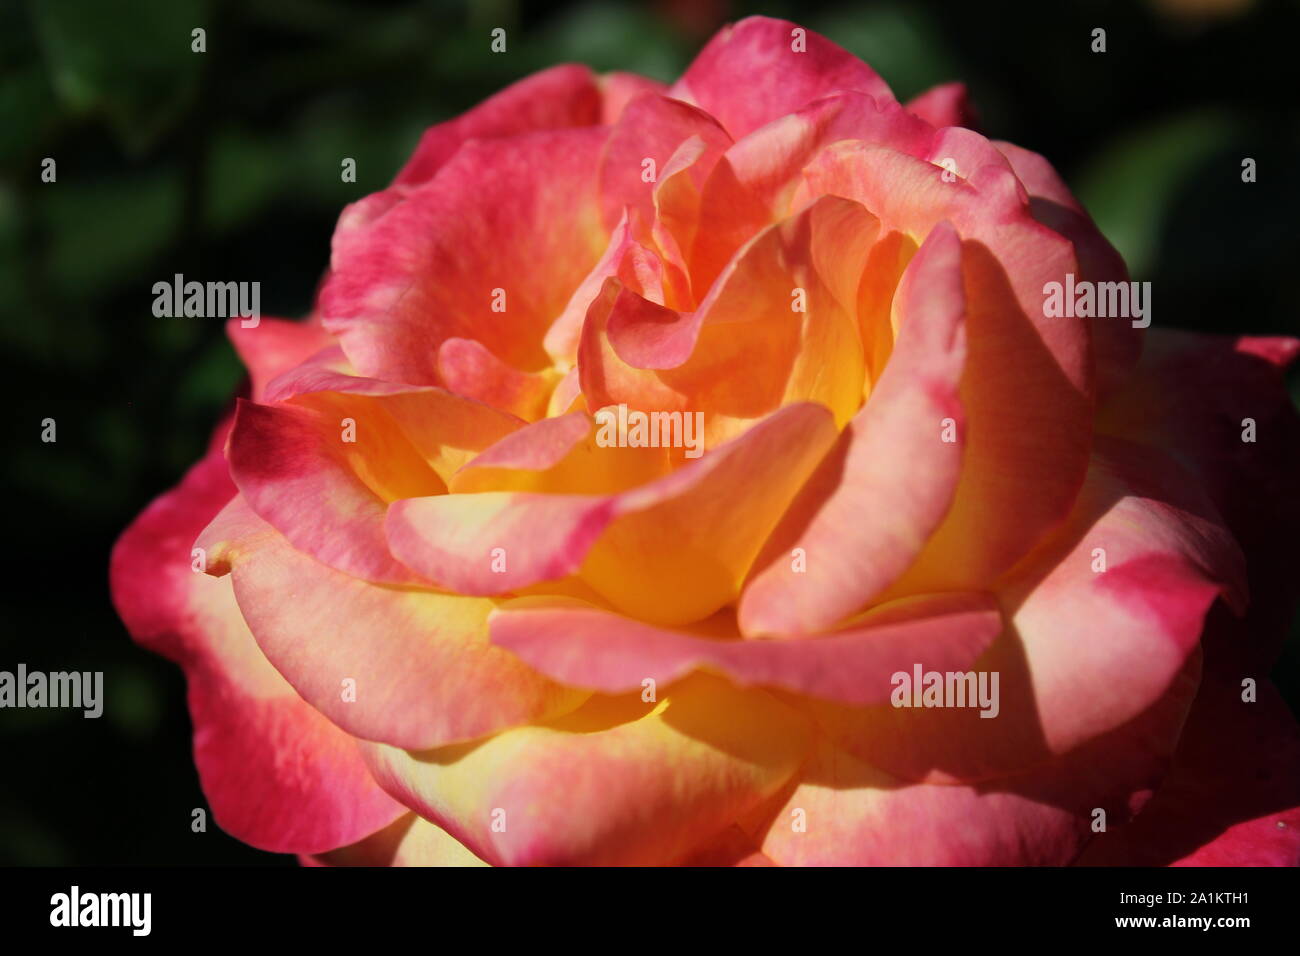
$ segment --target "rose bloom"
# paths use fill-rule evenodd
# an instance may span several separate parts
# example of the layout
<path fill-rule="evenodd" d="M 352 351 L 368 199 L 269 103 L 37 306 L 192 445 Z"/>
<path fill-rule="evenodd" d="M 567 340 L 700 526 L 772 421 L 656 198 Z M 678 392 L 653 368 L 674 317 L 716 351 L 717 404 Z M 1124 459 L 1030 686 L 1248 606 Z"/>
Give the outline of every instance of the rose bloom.
<path fill-rule="evenodd" d="M 185 668 L 200 780 L 218 825 L 249 845 L 323 864 L 1296 864 L 1300 851 L 1300 735 L 1269 677 L 1290 617 L 1297 577 L 1276 544 L 1296 540 L 1300 429 L 1281 377 L 1300 342 L 1142 330 L 1130 318 L 1046 315 L 1050 282 L 1128 282 L 1125 265 L 1042 156 L 977 134 L 961 86 L 942 86 L 902 105 L 870 68 L 829 41 L 782 21 L 754 17 L 720 31 L 674 86 L 566 65 L 535 74 L 426 134 L 391 186 L 344 209 L 313 315 L 228 329 L 252 381 L 198 464 L 124 533 L 111 560 L 115 603 L 135 639 Z M 602 432 L 602 422 L 654 412 L 653 434 Z M 662 424 L 702 428 L 699 456 Z"/>

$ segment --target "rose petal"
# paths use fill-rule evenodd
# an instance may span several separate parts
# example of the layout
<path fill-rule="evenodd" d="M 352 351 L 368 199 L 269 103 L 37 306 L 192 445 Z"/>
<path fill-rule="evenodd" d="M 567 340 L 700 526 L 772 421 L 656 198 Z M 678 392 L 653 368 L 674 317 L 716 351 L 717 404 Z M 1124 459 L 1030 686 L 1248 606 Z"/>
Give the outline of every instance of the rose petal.
<path fill-rule="evenodd" d="M 612 229 L 628 207 L 636 209 L 647 223 L 654 217 L 654 191 L 661 171 L 682 143 L 692 137 L 699 137 L 705 147 L 720 152 L 732 143 L 731 138 L 712 116 L 681 101 L 651 93 L 640 96 L 627 105 L 610 134 L 600 163 L 599 184 L 604 221 Z"/>
<path fill-rule="evenodd" d="M 956 126 L 976 129 L 979 117 L 969 98 L 968 90 L 963 83 L 954 82 L 935 86 L 905 103 L 907 110 L 937 128 Z"/>
<path fill-rule="evenodd" d="M 747 811 L 775 793 L 799 765 L 807 745 L 807 729 L 797 714 L 764 693 L 738 691 L 715 679 L 696 676 L 656 703 L 643 703 L 640 697 L 595 699 L 586 707 L 549 725 L 514 729 L 473 746 L 413 754 L 380 745 L 367 745 L 368 760 L 385 786 L 484 860 L 498 865 L 667 864 L 686 858 Z"/>
<path fill-rule="evenodd" d="M 623 285 L 656 302 L 663 302 L 665 298 L 665 266 L 657 253 L 637 241 L 632 223 L 625 215 L 613 230 L 607 247 L 601 258 L 577 287 L 563 310 L 548 329 L 544 339 L 544 346 L 558 368 L 571 370 L 576 358 L 588 311 L 609 278 L 617 277 Z"/>
<path fill-rule="evenodd" d="M 475 738 L 513 726 L 551 717 L 576 707 L 587 696 L 553 684 L 488 642 L 487 620 L 492 604 L 484 600 L 420 590 L 386 588 L 334 571 L 293 549 L 280 535 L 263 533 L 252 547 L 234 546 L 233 579 L 235 594 L 246 623 L 269 660 L 305 700 L 352 736 L 419 750 Z M 351 696 L 343 693 L 346 680 L 353 680 Z"/>
<path fill-rule="evenodd" d="M 976 665 L 975 671 L 999 675 L 995 718 L 984 718 L 976 708 L 933 708 L 817 709 L 819 722 L 845 750 L 900 779 L 939 782 L 978 781 L 1010 775 L 1051 760 L 1130 723 L 1168 694 L 1197 652 L 1206 612 L 1220 593 L 1240 599 L 1242 555 L 1204 497 L 1177 464 L 1157 451 L 1109 439 L 1099 442 L 1093 467 L 1070 520 L 999 585 L 998 598 L 1010 625 Z M 1163 738 L 1150 742 L 1148 750 L 1172 752 L 1182 720 L 1179 714 Z"/>
<path fill-rule="evenodd" d="M 1300 866 L 1300 727 L 1271 683 L 1258 676 L 1258 699 L 1252 703 L 1243 702 L 1240 677 L 1216 674 L 1206 679 L 1189 717 L 1171 774 L 1133 823 L 1098 835 L 1080 858 L 1080 865 L 1159 866 Z"/>
<path fill-rule="evenodd" d="M 328 365 L 329 351 L 276 379 L 267 392 L 274 398 L 339 419 L 355 415 L 358 439 L 351 450 L 364 461 L 362 471 L 375 472 L 385 467 L 394 469 L 373 453 L 386 447 L 362 440 L 371 430 L 397 447 L 387 449 L 387 455 L 406 468 L 410 457 L 406 444 L 445 482 L 470 459 L 495 442 L 525 425 L 523 420 L 490 405 L 434 387 L 408 386 L 341 373 Z M 362 430 L 362 416 L 371 427 Z"/>
<path fill-rule="evenodd" d="M 626 448 L 601 444 L 598 440 L 600 432 L 591 417 L 579 411 L 539 421 L 506 436 L 462 467 L 452 478 L 450 489 L 453 494 L 495 491 L 525 491 L 561 494 L 606 494 L 631 489 L 667 475 L 670 469 L 669 450 L 660 448 Z"/>
<path fill-rule="evenodd" d="M 318 409 L 259 405 L 240 400 L 229 445 L 230 474 L 253 512 L 279 530 L 292 544 L 331 567 L 368 580 L 411 584 L 419 579 L 389 553 L 382 527 L 388 503 L 403 491 L 430 494 L 445 492 L 445 485 L 406 442 L 390 421 L 381 420 L 381 412 L 371 407 L 367 416 L 353 410 L 354 419 L 335 418 Z M 344 421 L 354 420 L 362 451 L 352 451 L 343 438 Z"/>
<path fill-rule="evenodd" d="M 740 823 L 777 865 L 890 866 L 1059 866 L 1073 862 L 1089 837 L 1097 808 L 1105 811 L 1108 824 L 1126 821 L 1161 777 L 1196 683 L 1194 665 L 1161 701 L 1132 726 L 1061 758 L 1020 773 L 971 785 L 911 784 L 859 760 L 823 736 L 802 769 L 800 782 L 779 805 Z M 986 721 L 988 735 L 1000 732 L 995 721 Z"/>
<path fill-rule="evenodd" d="M 892 692 L 892 674 L 910 670 L 918 663 L 931 670 L 966 670 L 1001 630 L 1001 616 L 991 597 L 977 594 L 948 594 L 916 598 L 880 610 L 842 630 L 805 640 L 732 641 L 655 627 L 579 603 L 528 599 L 503 605 L 491 618 L 491 641 L 509 649 L 537 670 L 567 684 L 611 694 L 637 689 L 647 677 L 664 686 L 702 668 L 722 674 L 738 686 L 767 686 L 814 697 L 862 705 L 887 702 Z"/>
<path fill-rule="evenodd" d="M 611 126 L 616 123 L 629 102 L 645 93 L 664 93 L 667 89 L 665 84 L 634 73 L 619 71 L 612 71 L 598 76 L 597 81 L 602 93 L 602 111 L 600 125 Z"/>
<path fill-rule="evenodd" d="M 437 366 L 439 376 L 450 391 L 494 407 L 528 421 L 535 421 L 543 416 L 552 390 L 559 377 L 554 373 L 533 374 L 521 372 L 503 363 L 481 344 L 471 339 L 451 338 L 443 342 L 439 351 Z"/>
<path fill-rule="evenodd" d="M 1092 430 L 1092 392 L 1088 326 L 1076 319 L 1044 317 L 1043 286 L 1078 269 L 1069 242 L 1031 219 L 1011 172 L 988 165 L 976 169 L 975 180 L 946 182 L 940 167 L 897 152 L 844 143 L 826 148 L 805 171 L 808 197 L 832 193 L 857 199 L 881 220 L 882 232 L 901 231 L 921 240 L 939 221 L 949 220 L 963 240 L 962 266 L 967 303 L 967 358 L 960 396 L 967 418 L 962 476 L 953 505 L 916 562 L 897 585 L 898 593 L 986 587 L 992 578 L 1009 567 L 1067 516 L 1086 471 Z"/>
<path fill-rule="evenodd" d="M 740 140 L 721 156 L 701 190 L 699 219 L 707 226 L 694 232 L 694 241 L 689 250 L 691 280 L 695 288 L 706 291 L 737 251 L 759 231 L 791 214 L 791 198 L 800 181 L 800 172 L 822 148 L 841 140 L 855 140 L 920 156 L 928 150 L 936 131 L 891 100 L 879 101 L 861 93 L 843 92 L 822 98 L 774 120 Z"/>
<path fill-rule="evenodd" d="M 408 813 L 384 829 L 356 843 L 322 854 L 302 857 L 300 861 L 304 866 L 358 867 L 390 866 L 455 867 L 487 865 L 442 829 L 413 813 Z"/>
<path fill-rule="evenodd" d="M 439 385 L 436 363 L 442 342 L 451 337 L 477 340 L 499 359 L 522 372 L 538 372 L 550 363 L 542 346 L 542 336 L 599 257 L 608 236 L 600 224 L 595 181 L 597 163 L 607 132 L 593 128 L 523 134 L 505 139 L 469 142 L 434 177 L 379 217 L 336 238 L 329 277 L 321 290 L 320 307 L 325 327 L 338 336 L 349 358 L 362 375 L 411 384 Z"/>
<path fill-rule="evenodd" d="M 965 295 L 962 287 L 961 246 L 954 230 L 944 222 L 934 229 L 906 271 L 895 300 L 901 328 L 893 356 L 869 400 L 838 439 L 837 447 L 808 482 L 765 548 L 764 567 L 747 584 L 738 608 L 740 627 L 745 634 L 801 634 L 823 630 L 863 605 L 897 578 L 915 558 L 948 509 L 961 473 L 963 414 L 957 394 L 965 360 Z M 941 424 L 951 418 L 958 441 L 945 442 Z M 799 566 L 790 559 L 797 547 L 805 559 Z"/>
<path fill-rule="evenodd" d="M 1030 195 L 1030 209 L 1035 219 L 1073 242 L 1079 265 L 1079 279 L 1096 283 L 1129 281 L 1128 271 L 1120 255 L 1102 234 L 1059 176 L 1044 157 L 1009 143 L 995 142 L 995 146 L 1004 154 Z M 1111 395 L 1130 374 L 1142 351 L 1143 331 L 1122 318 L 1097 317 L 1090 320 L 1097 373 L 1096 388 L 1100 401 Z"/>
<path fill-rule="evenodd" d="M 412 187 L 431 180 L 465 142 L 503 137 L 526 132 L 596 125 L 603 122 L 601 115 L 603 107 L 598 78 L 585 66 L 564 64 L 529 76 L 501 90 L 461 116 L 425 130 L 416 149 L 395 180 L 396 184 Z"/>
<path fill-rule="evenodd" d="M 241 319 L 233 318 L 226 323 L 226 332 L 241 360 L 249 371 L 252 387 L 252 399 L 262 401 L 272 380 L 286 369 L 297 365 L 334 344 L 332 337 L 315 321 L 300 322 L 266 317 L 262 317 L 257 326 L 249 328 L 243 326 Z"/>
<path fill-rule="evenodd" d="M 719 120 L 736 140 L 777 117 L 791 113 L 813 100 L 841 90 L 861 91 L 885 102 L 894 100 L 886 83 L 862 61 L 820 35 L 783 20 L 754 16 L 740 21 L 717 32 L 669 92 L 669 96 L 697 105 Z"/>
<path fill-rule="evenodd" d="M 235 492 L 219 450 L 210 453 L 188 473 L 180 486 L 153 502 L 118 540 L 111 559 L 110 575 L 114 604 L 136 641 L 178 662 L 186 672 L 194 734 L 194 749 L 201 782 L 217 825 L 235 837 L 266 851 L 313 853 L 352 843 L 391 823 L 403 809 L 375 785 L 359 756 L 354 741 L 299 698 L 262 655 L 240 615 L 229 581 L 192 571 L 191 545 L 201 528 Z"/>
<path fill-rule="evenodd" d="M 390 545 L 403 561 L 444 587 L 463 594 L 501 594 L 544 580 L 557 579 L 581 570 L 586 582 L 624 611 L 663 624 L 702 619 L 733 598 L 755 554 L 789 500 L 834 439 L 833 425 L 824 407 L 804 404 L 786 407 L 730 443 L 648 485 L 609 496 L 499 493 L 429 497 L 400 502 L 391 507 L 387 524 Z M 495 548 L 503 549 L 504 567 L 492 560 Z"/>
<path fill-rule="evenodd" d="M 1251 601 L 1244 640 L 1237 644 L 1246 659 L 1265 669 L 1272 666 L 1290 629 L 1300 588 L 1289 543 L 1300 536 L 1300 501 L 1294 491 L 1300 484 L 1300 419 L 1288 394 L 1282 369 L 1300 353 L 1300 341 L 1290 338 L 1239 338 L 1161 331 L 1150 332 L 1139 368 L 1127 387 L 1113 397 L 1098 418 L 1100 431 L 1164 448 L 1190 468 L 1248 557 Z M 1246 441 L 1247 418 L 1254 422 L 1255 441 Z"/>
<path fill-rule="evenodd" d="M 753 840 L 738 827 L 733 825 L 726 830 L 712 843 L 702 848 L 685 860 L 679 865 L 693 867 L 770 867 L 775 865 L 770 859 L 760 852 Z"/>
<path fill-rule="evenodd" d="M 697 411 L 704 413 L 708 444 L 715 444 L 743 431 L 755 420 L 792 401 L 817 401 L 833 411 L 838 425 L 846 423 L 860 407 L 864 377 L 864 361 L 855 314 L 858 285 L 875 233 L 873 218 L 856 203 L 828 195 L 788 220 L 767 228 L 737 254 L 694 314 L 677 313 L 610 286 L 590 308 L 578 353 L 583 390 L 590 407 L 623 404 L 640 410 Z"/>

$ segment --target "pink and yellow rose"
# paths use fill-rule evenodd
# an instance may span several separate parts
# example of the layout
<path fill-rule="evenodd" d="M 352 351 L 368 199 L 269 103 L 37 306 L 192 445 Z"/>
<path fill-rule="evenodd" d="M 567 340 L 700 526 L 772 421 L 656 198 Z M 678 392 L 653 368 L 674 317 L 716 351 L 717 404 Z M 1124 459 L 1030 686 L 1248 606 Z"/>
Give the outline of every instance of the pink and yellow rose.
<path fill-rule="evenodd" d="M 120 539 L 111 562 L 114 599 L 134 637 L 186 669 L 201 782 L 220 827 L 251 845 L 321 863 L 867 864 L 1294 863 L 1300 861 L 1300 734 L 1267 678 L 1293 605 L 1296 575 L 1269 547 L 1296 536 L 1300 425 L 1281 386 L 1296 340 L 1208 337 L 1136 328 L 1127 319 L 1047 317 L 1043 289 L 1053 281 L 1128 281 L 1124 264 L 1044 157 L 975 133 L 962 87 L 945 85 L 903 105 L 869 67 L 828 41 L 782 21 L 753 17 L 718 33 L 674 86 L 563 65 L 528 78 L 426 134 L 391 186 L 346 208 L 334 234 L 330 267 L 311 318 L 229 328 L 252 384 L 182 484 L 153 503 Z M 896 707 L 897 673 L 998 674 L 996 718 L 972 708 Z M 701 424 L 704 454 L 602 440 L 600 411 L 686 415 Z"/>

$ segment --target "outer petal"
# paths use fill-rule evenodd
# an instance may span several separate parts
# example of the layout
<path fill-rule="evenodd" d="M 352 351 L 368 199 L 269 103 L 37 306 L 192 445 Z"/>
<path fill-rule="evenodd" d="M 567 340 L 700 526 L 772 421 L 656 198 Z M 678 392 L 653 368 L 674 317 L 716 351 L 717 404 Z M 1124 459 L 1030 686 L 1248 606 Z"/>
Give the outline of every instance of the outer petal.
<path fill-rule="evenodd" d="M 1072 861 L 1089 838 L 1093 811 L 1101 807 L 1110 823 L 1126 821 L 1163 772 L 1196 683 L 1199 660 L 1192 660 L 1166 695 L 1132 724 L 1068 755 L 1024 772 L 972 785 L 910 784 L 859 760 L 822 737 L 802 771 L 799 785 L 774 807 L 741 823 L 759 843 L 765 856 L 780 865 L 941 865 L 950 866 L 1063 865 Z"/>
<path fill-rule="evenodd" d="M 113 552 L 110 574 L 114 603 L 136 641 L 177 661 L 186 671 L 194 733 L 195 761 L 216 822 L 235 837 L 267 851 L 315 853 L 357 841 L 400 817 L 404 809 L 376 787 L 360 758 L 354 741 L 302 700 L 263 657 L 241 617 L 229 582 L 192 571 L 190 547 L 201 528 L 235 492 L 218 450 L 193 467 L 179 487 L 155 501 L 120 538 Z"/>
<path fill-rule="evenodd" d="M 483 859 L 496 864 L 667 864 L 686 858 L 779 789 L 803 759 L 808 730 L 797 714 L 764 693 L 738 691 L 715 679 L 696 677 L 675 687 L 672 694 L 655 703 L 643 703 L 639 697 L 599 699 L 558 722 L 506 732 L 473 747 L 414 754 L 376 745 L 367 748 L 368 758 L 384 785 Z"/>
<path fill-rule="evenodd" d="M 909 266 L 895 300 L 901 326 L 898 342 L 882 379 L 792 507 L 766 547 L 765 567 L 748 582 L 738 609 L 741 630 L 748 635 L 816 632 L 853 612 L 897 578 L 915 558 L 948 509 L 960 475 L 962 443 L 943 440 L 946 418 L 959 430 L 965 421 L 957 395 L 965 358 L 965 297 L 962 285 L 960 240 L 946 223 L 935 228 Z M 797 568 L 790 556 L 801 547 L 806 562 Z"/>
<path fill-rule="evenodd" d="M 733 138 L 738 138 L 776 118 L 792 112 L 815 99 L 842 90 L 856 90 L 888 102 L 894 99 L 886 83 L 861 60 L 819 35 L 786 21 L 754 16 L 718 31 L 670 91 L 669 95 L 697 105 L 721 121 Z M 801 39 L 805 48 L 799 51 Z"/>
<path fill-rule="evenodd" d="M 1038 766 L 1122 728 L 1165 697 L 1196 654 L 1207 610 L 1221 592 L 1240 603 L 1243 562 L 1234 542 L 1187 474 L 1160 452 L 1108 439 L 1099 443 L 1093 468 L 1071 519 L 999 586 L 999 598 L 1010 626 L 977 663 L 975 670 L 999 675 L 997 715 L 991 719 L 970 708 L 818 709 L 818 720 L 845 750 L 901 779 L 945 782 L 995 779 Z M 1165 737 L 1146 744 L 1151 752 L 1172 752 L 1181 721 L 1179 714 Z"/>
<path fill-rule="evenodd" d="M 441 344 L 448 338 L 476 339 L 503 362 L 523 372 L 539 371 L 550 363 L 542 346 L 543 334 L 600 255 L 608 237 L 599 220 L 595 170 L 607 132 L 595 128 L 536 133 L 466 144 L 432 180 L 374 219 L 357 226 L 345 216 L 335 237 L 330 276 L 321 291 L 320 307 L 325 326 L 337 335 L 359 373 L 389 381 L 431 385 L 439 383 L 436 365 Z"/>
<path fill-rule="evenodd" d="M 958 126 L 975 129 L 977 124 L 977 113 L 969 98 L 968 91 L 964 84 L 954 82 L 936 86 L 906 102 L 906 109 L 937 128 Z"/>
<path fill-rule="evenodd" d="M 1183 469 L 1159 452 L 1109 439 L 1098 440 L 1096 461 L 1075 513 L 1060 536 L 1036 552 L 1004 583 L 1003 596 L 1025 649 L 1044 737 L 1052 752 L 1063 752 L 1129 721 L 1166 688 L 1197 645 L 1210 604 L 1220 595 L 1240 609 L 1245 603 L 1245 565 L 1240 550 L 1213 507 Z"/>
<path fill-rule="evenodd" d="M 250 375 L 253 400 L 262 401 L 272 380 L 284 370 L 297 365 L 334 344 L 332 337 L 314 320 L 302 322 L 263 317 L 256 327 L 245 328 L 239 318 L 232 318 L 226 325 L 227 334 Z"/>
<path fill-rule="evenodd" d="M 300 858 L 305 866 L 358 867 L 390 866 L 457 867 L 487 865 L 442 829 L 413 813 L 408 813 L 386 828 L 356 843 L 326 853 Z"/>
<path fill-rule="evenodd" d="M 1094 282 L 1125 282 L 1129 280 L 1128 272 L 1121 256 L 1099 231 L 1091 218 L 1073 196 L 1064 182 L 1044 157 L 1009 143 L 999 142 L 993 144 L 1003 153 L 1030 196 L 1030 210 L 1035 219 L 1073 242 L 1079 266 L 1078 279 Z M 1113 393 L 1131 372 L 1142 350 L 1143 331 L 1124 319 L 1098 317 L 1090 320 L 1097 371 L 1097 393 L 1103 399 Z"/>
<path fill-rule="evenodd" d="M 290 542 L 333 568 L 370 580 L 412 584 L 419 579 L 389 553 L 382 529 L 388 501 L 402 491 L 431 494 L 445 492 L 445 486 L 400 436 L 393 435 L 393 426 L 366 428 L 379 417 L 373 414 L 357 426 L 366 450 L 364 461 L 374 461 L 380 473 L 368 483 L 357 470 L 357 458 L 343 441 L 344 418 L 331 416 L 319 410 L 281 406 L 266 406 L 240 401 L 229 448 L 231 475 L 253 511 L 283 533 Z M 398 452 L 396 459 L 384 452 Z"/>
<path fill-rule="evenodd" d="M 1260 678 L 1256 702 L 1243 702 L 1239 675 L 1215 674 L 1205 681 L 1187 723 L 1171 774 L 1134 822 L 1096 837 L 1078 862 L 1083 865 L 1160 866 L 1300 866 L 1300 728 L 1270 681 Z"/>
<path fill-rule="evenodd" d="M 1293 561 L 1276 548 L 1300 533 L 1300 511 L 1293 492 L 1300 483 L 1300 424 L 1279 372 L 1300 350 L 1295 339 L 1233 338 L 1160 331 L 1150 334 L 1138 371 L 1101 414 L 1100 428 L 1166 447 L 1190 468 L 1225 518 L 1247 555 L 1251 602 L 1247 615 L 1236 620 L 1219 610 L 1208 629 L 1208 678 L 1189 721 L 1170 781 L 1134 825 L 1099 839 L 1083 857 L 1083 863 L 1171 863 L 1226 865 L 1296 864 L 1300 859 L 1296 835 L 1300 830 L 1300 731 L 1266 678 L 1290 626 L 1298 590 Z M 1242 702 L 1242 680 L 1248 677 L 1258 682 L 1258 702 Z M 1247 417 L 1255 422 L 1255 442 L 1242 441 Z"/>
<path fill-rule="evenodd" d="M 1097 424 L 1100 430 L 1167 449 L 1189 468 L 1241 544 L 1249 563 L 1251 606 L 1245 625 L 1245 637 L 1238 645 L 1244 658 L 1264 670 L 1272 666 L 1289 629 L 1300 588 L 1289 544 L 1300 536 L 1300 420 L 1285 387 L 1282 369 L 1300 353 L 1300 340 L 1283 338 L 1237 338 L 1159 331 L 1150 333 L 1138 372 L 1104 409 Z M 1255 440 L 1247 442 L 1249 423 L 1253 422 Z"/>
<path fill-rule="evenodd" d="M 646 93 L 665 93 L 667 89 L 665 84 L 634 73 L 619 71 L 612 71 L 598 77 L 598 83 L 602 92 L 602 111 L 600 125 L 611 126 L 616 123 L 629 102 Z"/>
<path fill-rule="evenodd" d="M 234 591 L 244 618 L 268 659 L 307 701 L 352 736 L 408 748 L 423 749 L 471 739 L 515 725 L 553 716 L 576 707 L 587 695 L 559 687 L 488 643 L 487 622 L 490 601 L 422 590 L 385 588 L 332 570 L 293 549 L 280 535 L 245 510 L 244 515 L 222 516 L 222 522 L 244 522 L 246 533 L 220 548 L 221 564 L 233 566 Z M 351 697 L 341 693 L 347 679 L 353 681 Z"/>
<path fill-rule="evenodd" d="M 598 125 L 602 122 L 602 96 L 596 78 L 586 66 L 567 64 L 547 69 L 523 79 L 492 96 L 462 116 L 429 128 L 423 135 L 415 151 L 395 180 L 396 184 L 412 187 L 429 181 L 466 141 L 499 138 L 525 132 Z"/>

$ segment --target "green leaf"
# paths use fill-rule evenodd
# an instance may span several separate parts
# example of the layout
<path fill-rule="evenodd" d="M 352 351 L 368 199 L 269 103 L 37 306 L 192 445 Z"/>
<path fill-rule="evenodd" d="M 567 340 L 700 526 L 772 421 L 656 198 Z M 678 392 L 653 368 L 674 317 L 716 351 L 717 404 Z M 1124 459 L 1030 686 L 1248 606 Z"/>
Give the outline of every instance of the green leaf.
<path fill-rule="evenodd" d="M 127 5 L 97 0 L 41 0 L 30 4 L 31 14 L 56 94 L 72 115 L 102 114 L 128 151 L 138 152 L 148 148 L 180 116 L 195 94 L 206 53 L 191 52 L 191 31 L 198 27 L 209 31 L 206 40 L 209 50 L 217 43 L 236 42 L 236 38 L 210 31 L 207 0 L 137 0 Z"/>
<path fill-rule="evenodd" d="M 1201 164 L 1233 133 L 1230 118 L 1217 112 L 1206 111 L 1180 115 L 1159 123 L 1149 125 L 1113 141 L 1083 169 L 1075 194 L 1094 217 L 1100 230 L 1122 254 L 1133 276 L 1144 275 L 1154 263 L 1162 224 L 1179 189 Z"/>
<path fill-rule="evenodd" d="M 148 178 L 76 180 L 72 170 L 60 164 L 60 182 L 39 192 L 46 226 L 52 238 L 48 263 L 50 276 L 62 293 L 71 297 L 86 297 L 114 290 L 135 279 L 141 268 L 163 249 L 179 225 L 182 203 L 182 182 L 178 172 L 164 168 Z"/>

